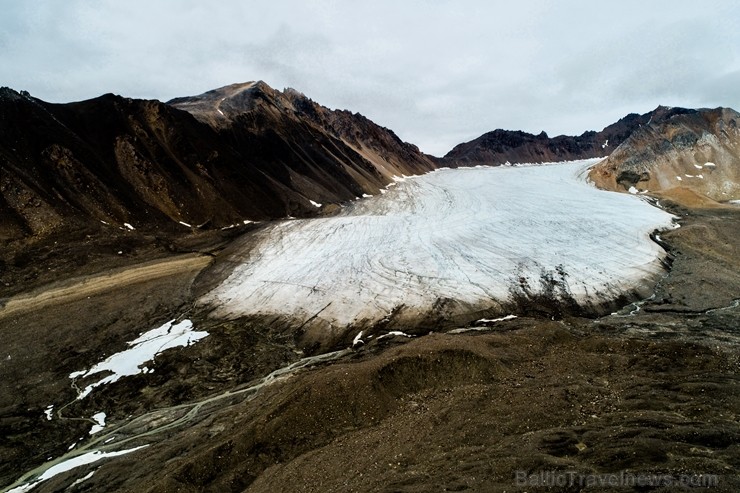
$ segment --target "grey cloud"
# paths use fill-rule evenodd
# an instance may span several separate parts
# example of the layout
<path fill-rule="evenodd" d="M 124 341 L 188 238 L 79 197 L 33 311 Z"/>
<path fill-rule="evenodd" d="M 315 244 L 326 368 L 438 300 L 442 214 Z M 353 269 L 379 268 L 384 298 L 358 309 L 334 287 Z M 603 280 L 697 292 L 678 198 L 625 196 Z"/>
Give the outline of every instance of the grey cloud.
<path fill-rule="evenodd" d="M 261 79 L 278 88 L 292 86 L 326 106 L 359 111 L 430 153 L 443 154 L 454 145 L 498 127 L 556 134 L 598 129 L 631 111 L 647 112 L 659 103 L 689 106 L 740 106 L 740 7 L 731 1 L 650 1 L 624 0 L 619 2 L 477 1 L 340 2 L 335 0 L 264 2 L 222 1 L 208 5 L 194 0 L 128 1 L 41 0 L 11 4 L 0 19 L 0 84 L 26 90 L 46 100 L 65 101 L 93 97 L 108 91 L 135 97 L 166 99 L 197 93 L 232 82 Z"/>

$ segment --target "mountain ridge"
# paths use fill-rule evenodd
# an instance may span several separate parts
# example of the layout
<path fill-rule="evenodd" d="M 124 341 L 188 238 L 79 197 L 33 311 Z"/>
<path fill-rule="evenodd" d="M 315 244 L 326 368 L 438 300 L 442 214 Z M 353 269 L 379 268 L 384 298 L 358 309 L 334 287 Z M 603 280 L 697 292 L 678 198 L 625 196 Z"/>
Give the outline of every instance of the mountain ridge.
<path fill-rule="evenodd" d="M 224 123 L 203 117 L 204 111 L 192 113 L 159 101 L 131 99 L 109 94 L 81 102 L 53 105 L 5 87 L 0 98 L 0 168 L 4 171 L 0 188 L 0 239 L 15 240 L 47 234 L 61 228 L 87 227 L 92 222 L 112 223 L 121 228 L 126 222 L 136 228 L 176 229 L 187 223 L 220 229 L 241 221 L 316 215 L 316 203 L 339 204 L 376 191 L 390 182 L 393 175 L 425 172 L 437 167 L 433 160 L 371 121 L 344 112 L 332 120 L 359 128 L 375 142 L 365 144 L 363 135 L 350 146 L 338 134 L 301 115 L 286 96 L 259 82 L 246 87 L 255 93 L 224 105 L 232 117 Z M 304 101 L 326 120 L 333 116 L 331 110 Z M 234 95 L 245 95 L 245 87 L 237 85 Z"/>
<path fill-rule="evenodd" d="M 587 131 L 578 136 L 559 135 L 551 138 L 544 131 L 537 135 L 521 131 L 498 129 L 485 133 L 473 140 L 459 144 L 447 153 L 441 160 L 448 166 L 502 165 L 507 163 L 537 163 L 605 157 L 637 129 L 654 121 L 661 121 L 675 115 L 696 110 L 659 106 L 646 114 L 631 113 L 600 131 Z"/>

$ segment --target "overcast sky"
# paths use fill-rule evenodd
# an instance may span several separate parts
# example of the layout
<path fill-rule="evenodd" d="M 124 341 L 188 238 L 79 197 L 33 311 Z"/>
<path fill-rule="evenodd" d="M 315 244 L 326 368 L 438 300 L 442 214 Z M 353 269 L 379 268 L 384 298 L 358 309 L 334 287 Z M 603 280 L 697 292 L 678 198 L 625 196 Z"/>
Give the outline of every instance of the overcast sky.
<path fill-rule="evenodd" d="M 197 94 L 228 84 L 261 79 L 276 88 L 293 87 L 325 106 L 358 111 L 429 153 L 442 155 L 456 144 L 497 128 L 520 129 L 535 133 L 578 134 L 590 129 L 598 130 L 631 112 L 645 113 L 659 104 L 693 107 L 729 106 L 740 110 L 740 2 L 703 0 L 575 1 L 360 1 L 114 0 L 0 0 L 0 83 L 55 103 L 81 100 L 112 92 L 128 97 L 166 99 Z"/>

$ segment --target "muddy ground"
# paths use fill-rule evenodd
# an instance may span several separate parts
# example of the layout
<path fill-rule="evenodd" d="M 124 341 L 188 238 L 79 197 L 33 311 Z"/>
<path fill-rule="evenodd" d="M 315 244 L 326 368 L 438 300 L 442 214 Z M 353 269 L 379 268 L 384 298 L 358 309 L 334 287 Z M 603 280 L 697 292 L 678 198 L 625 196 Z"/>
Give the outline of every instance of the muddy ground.
<path fill-rule="evenodd" d="M 658 235 L 673 262 L 651 299 L 625 306 L 611 315 L 584 319 L 561 312 L 546 316 L 524 316 L 459 333 L 440 333 L 436 325 L 417 327 L 415 338 L 397 337 L 365 339 L 366 344 L 335 355 L 336 359 L 283 375 L 271 384 L 260 386 L 260 377 L 309 355 L 292 327 L 269 320 L 213 320 L 192 305 L 193 293 L 200 293 L 229 269 L 222 249 L 230 238 L 198 236 L 185 247 L 128 236 L 133 246 L 121 256 L 113 238 L 99 248 L 94 240 L 83 252 L 90 263 L 59 253 L 35 262 L 8 264 L 3 276 L 9 280 L 29 279 L 30 295 L 8 281 L 0 314 L 0 485 L 6 486 L 51 458 L 63 457 L 72 443 L 78 444 L 72 453 L 97 439 L 99 449 L 111 451 L 149 445 L 131 454 L 78 468 L 39 485 L 32 491 L 419 491 L 581 491 L 583 485 L 543 487 L 517 484 L 517 473 L 529 475 L 554 471 L 680 475 L 717 475 L 714 491 L 740 491 L 740 306 L 740 210 L 672 210 L 681 216 L 681 228 Z M 68 376 L 126 347 L 126 342 L 170 319 L 187 317 L 211 335 L 194 345 L 158 355 L 150 373 L 130 377 L 96 391 L 47 420 L 43 411 L 52 403 L 57 411 L 77 397 Z M 590 487 L 584 491 L 676 491 L 676 486 Z M 91 416 L 101 410 L 108 414 L 106 431 L 90 437 Z M 131 275 L 132 270 L 143 268 L 151 275 Z M 70 485 L 94 470 L 89 480 Z M 67 296 L 47 296 L 52 289 Z"/>

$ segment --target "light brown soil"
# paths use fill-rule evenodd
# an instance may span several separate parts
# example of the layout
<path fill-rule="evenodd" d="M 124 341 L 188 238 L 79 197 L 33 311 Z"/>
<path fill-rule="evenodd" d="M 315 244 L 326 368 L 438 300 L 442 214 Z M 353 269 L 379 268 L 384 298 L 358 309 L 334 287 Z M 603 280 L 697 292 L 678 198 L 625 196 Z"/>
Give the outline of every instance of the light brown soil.
<path fill-rule="evenodd" d="M 45 287 L 32 292 L 14 296 L 6 300 L 4 306 L 0 308 L 0 319 L 28 311 L 49 310 L 55 305 L 67 303 L 114 289 L 121 290 L 131 285 L 146 281 L 150 282 L 161 278 L 185 273 L 198 272 L 208 265 L 212 261 L 212 257 L 196 254 L 189 254 L 154 261 L 130 267 L 115 269 L 105 273 L 66 280 L 53 287 Z"/>

